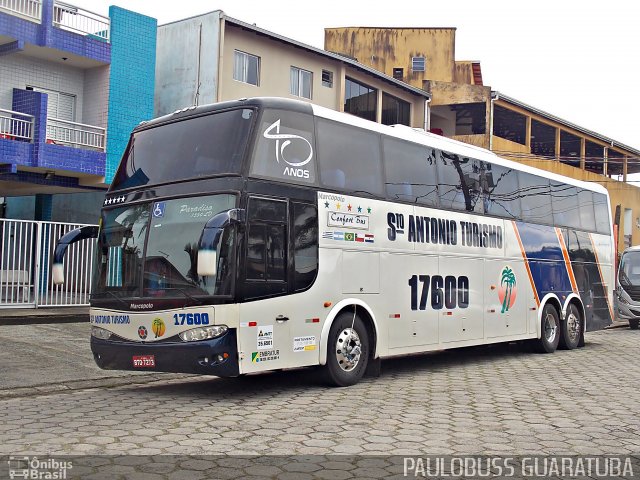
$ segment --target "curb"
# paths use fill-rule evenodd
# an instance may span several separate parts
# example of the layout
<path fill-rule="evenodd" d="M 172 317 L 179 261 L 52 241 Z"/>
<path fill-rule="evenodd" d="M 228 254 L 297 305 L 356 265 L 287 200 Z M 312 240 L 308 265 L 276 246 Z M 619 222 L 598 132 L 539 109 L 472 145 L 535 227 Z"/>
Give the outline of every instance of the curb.
<path fill-rule="evenodd" d="M 77 391 L 98 388 L 113 388 L 127 386 L 145 385 L 151 383 L 173 380 L 186 379 L 196 377 L 201 377 L 201 375 L 161 373 L 137 376 L 111 377 L 98 379 L 71 381 L 60 384 L 38 385 L 27 387 L 14 388 L 9 390 L 0 390 L 0 400 L 4 400 L 63 393 L 71 393 Z"/>
<path fill-rule="evenodd" d="M 0 326 L 32 325 L 33 324 L 54 324 L 77 323 L 89 323 L 89 316 L 86 312 L 82 314 L 54 315 L 36 315 L 32 314 L 27 316 L 0 316 Z"/>

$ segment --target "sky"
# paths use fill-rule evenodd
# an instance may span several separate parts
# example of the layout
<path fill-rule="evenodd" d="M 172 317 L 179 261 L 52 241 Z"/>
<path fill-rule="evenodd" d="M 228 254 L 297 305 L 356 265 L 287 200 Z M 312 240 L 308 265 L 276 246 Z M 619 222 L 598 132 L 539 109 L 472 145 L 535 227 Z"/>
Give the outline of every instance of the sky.
<path fill-rule="evenodd" d="M 68 0 L 74 5 L 107 16 L 111 4 L 154 17 L 161 24 L 220 9 L 232 17 L 315 47 L 323 48 L 324 28 L 352 26 L 379 27 L 456 27 L 456 60 L 480 60 L 484 85 L 536 108 L 627 145 L 640 150 L 640 133 L 637 120 L 640 107 L 640 3 L 629 0 L 610 0 L 598 3 L 566 0 L 539 0 L 528 2 L 509 0 L 458 0 L 454 1 L 398 0 L 383 3 L 378 0 L 325 1 L 305 2 L 290 0 L 183 0 L 176 2 L 156 0 Z"/>

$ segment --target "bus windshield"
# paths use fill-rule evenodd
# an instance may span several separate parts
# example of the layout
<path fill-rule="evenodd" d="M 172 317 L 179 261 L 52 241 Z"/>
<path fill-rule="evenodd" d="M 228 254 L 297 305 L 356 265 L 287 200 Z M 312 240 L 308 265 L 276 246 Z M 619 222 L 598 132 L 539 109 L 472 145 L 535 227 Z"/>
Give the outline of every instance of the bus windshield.
<path fill-rule="evenodd" d="M 218 257 L 217 274 L 209 276 L 198 276 L 197 269 L 198 241 L 206 222 L 217 214 L 235 207 L 237 197 L 227 194 L 178 199 L 140 204 L 103 211 L 101 233 L 98 240 L 98 256 L 94 296 L 140 297 L 227 296 L 232 294 L 234 266 L 230 259 L 235 247 L 234 228 L 228 228 L 223 235 Z"/>
<path fill-rule="evenodd" d="M 241 170 L 243 157 L 248 143 L 254 111 L 245 107 L 187 119 L 139 131 L 133 134 L 113 181 L 111 191 L 162 183 L 221 174 L 238 174 Z"/>
<path fill-rule="evenodd" d="M 621 261 L 619 268 L 619 281 L 622 286 L 629 286 L 636 287 L 640 286 L 640 251 L 631 251 L 633 252 L 628 252 L 623 255 Z"/>

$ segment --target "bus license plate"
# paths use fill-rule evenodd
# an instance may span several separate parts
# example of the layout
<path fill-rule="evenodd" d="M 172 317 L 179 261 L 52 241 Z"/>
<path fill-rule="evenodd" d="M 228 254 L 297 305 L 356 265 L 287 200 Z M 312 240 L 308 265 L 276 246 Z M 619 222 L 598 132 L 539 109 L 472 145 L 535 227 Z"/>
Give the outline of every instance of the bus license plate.
<path fill-rule="evenodd" d="M 154 355 L 142 355 L 138 356 L 132 356 L 133 362 L 133 368 L 148 368 L 155 367 L 155 359 Z"/>

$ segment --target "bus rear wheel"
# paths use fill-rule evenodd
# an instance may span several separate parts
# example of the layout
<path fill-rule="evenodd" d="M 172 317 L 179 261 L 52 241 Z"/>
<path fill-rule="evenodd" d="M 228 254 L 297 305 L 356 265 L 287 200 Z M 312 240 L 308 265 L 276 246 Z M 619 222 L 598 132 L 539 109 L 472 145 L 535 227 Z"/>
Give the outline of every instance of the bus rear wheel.
<path fill-rule="evenodd" d="M 327 360 L 325 371 L 327 381 L 334 386 L 343 387 L 356 384 L 363 377 L 368 363 L 370 351 L 368 333 L 363 321 L 358 316 L 348 312 L 343 312 L 336 318 L 331 327 L 328 339 Z"/>
<path fill-rule="evenodd" d="M 583 322 L 581 313 L 575 304 L 570 304 L 567 309 L 565 320 L 561 325 L 561 332 L 559 344 L 560 348 L 571 350 L 577 348 L 579 345 L 583 329 Z"/>
<path fill-rule="evenodd" d="M 558 312 L 554 306 L 549 303 L 545 305 L 542 316 L 541 325 L 541 337 L 536 342 L 536 349 L 541 353 L 552 353 L 557 349 L 560 338 L 560 324 Z"/>

